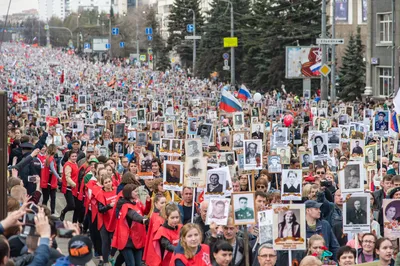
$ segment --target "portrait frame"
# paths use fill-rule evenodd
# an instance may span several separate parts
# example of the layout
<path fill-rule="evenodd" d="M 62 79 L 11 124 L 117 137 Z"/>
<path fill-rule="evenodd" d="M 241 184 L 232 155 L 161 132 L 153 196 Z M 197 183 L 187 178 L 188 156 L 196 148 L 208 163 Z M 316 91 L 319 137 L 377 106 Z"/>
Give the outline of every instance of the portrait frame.
<path fill-rule="evenodd" d="M 283 169 L 282 172 L 281 199 L 284 200 L 301 200 L 302 198 L 302 170 L 300 169 Z M 288 176 L 293 177 L 291 176 L 295 175 L 294 183 L 290 187 L 290 181 L 293 179 Z M 294 187 L 297 186 L 297 188 Z"/>
<path fill-rule="evenodd" d="M 226 186 L 228 181 L 229 169 L 226 167 L 221 167 L 223 168 L 218 168 L 209 170 L 207 171 L 206 186 L 204 192 L 204 194 L 208 196 L 213 195 L 222 196 L 224 195 L 227 188 Z M 211 183 L 211 176 L 215 176 L 213 175 L 218 175 L 218 183 L 219 185 L 214 188 L 212 184 Z"/>
<path fill-rule="evenodd" d="M 244 116 L 243 112 L 235 112 L 232 114 L 233 126 L 234 130 L 241 130 L 244 126 L 245 125 L 244 120 Z"/>
<path fill-rule="evenodd" d="M 163 179 L 164 189 L 166 190 L 173 191 L 177 191 L 181 192 L 183 187 L 183 178 L 184 168 L 183 170 L 184 165 L 183 162 L 177 161 L 170 161 L 166 160 L 163 164 Z M 175 179 L 173 180 L 170 178 L 175 178 L 169 175 L 171 168 L 175 170 L 178 170 L 179 177 L 178 179 L 180 180 Z M 174 181 L 179 181 L 177 182 Z"/>
<path fill-rule="evenodd" d="M 396 238 L 396 239 L 400 237 L 400 226 L 399 221 L 400 217 L 400 199 L 383 199 L 383 203 L 382 207 L 383 213 L 383 220 L 384 234 L 385 236 L 389 236 L 392 238 Z M 392 218 L 393 212 L 393 207 L 395 212 L 393 217 Z"/>
<path fill-rule="evenodd" d="M 262 140 L 260 139 L 254 139 L 250 140 L 244 140 L 244 170 L 261 170 L 263 166 L 262 160 L 263 160 L 262 144 Z M 252 146 L 256 145 L 254 154 L 251 154 L 252 147 L 251 149 L 250 145 L 252 145 Z"/>
<path fill-rule="evenodd" d="M 203 153 L 202 144 L 201 140 L 197 138 L 192 138 L 194 139 L 187 139 L 185 142 L 185 157 L 192 157 L 190 158 L 199 157 L 203 157 Z M 195 148 L 197 149 L 194 149 Z"/>
<path fill-rule="evenodd" d="M 301 167 L 304 170 L 309 170 L 310 168 L 310 164 L 312 164 L 312 153 L 310 152 L 300 152 L 299 155 L 299 159 Z M 308 161 L 308 165 L 307 162 L 304 162 L 304 156 L 307 155 L 308 155 L 309 160 Z"/>
<path fill-rule="evenodd" d="M 373 131 L 377 133 L 382 136 L 387 136 L 389 135 L 390 117 L 390 111 L 388 110 L 377 110 L 373 118 Z M 385 114 L 385 115 L 382 121 L 384 125 L 380 125 L 383 124 L 379 121 L 379 117 L 381 113 Z"/>
<path fill-rule="evenodd" d="M 230 204 L 230 199 L 222 197 L 215 197 L 217 198 L 213 198 L 209 199 L 209 203 L 207 211 L 206 220 L 204 224 L 209 225 L 214 222 L 218 225 L 227 225 L 228 220 L 229 216 Z M 222 217 L 216 217 L 214 210 L 216 209 L 217 205 L 221 205 L 223 202 L 224 206 L 224 212 Z"/>
<path fill-rule="evenodd" d="M 207 159 L 204 157 L 186 157 L 185 159 L 184 176 L 184 186 L 187 187 L 197 187 L 204 188 L 206 185 L 206 181 L 207 171 L 203 169 L 207 169 Z"/>
<path fill-rule="evenodd" d="M 343 233 L 367 233 L 371 231 L 370 224 L 370 217 L 371 213 L 370 208 L 370 193 L 354 193 L 347 197 L 343 205 Z M 355 203 L 359 200 L 361 209 L 358 213 L 356 210 Z"/>
<path fill-rule="evenodd" d="M 148 136 L 147 131 L 137 131 L 136 136 L 136 146 L 145 147 L 147 146 L 148 142 Z M 145 138 L 140 138 L 143 136 L 145 136 Z"/>
<path fill-rule="evenodd" d="M 235 225 L 241 225 L 256 224 L 255 199 L 255 193 L 253 192 L 237 192 L 231 194 L 231 198 L 233 203 L 233 210 L 234 214 L 233 216 Z M 245 204 L 244 203 L 240 203 L 241 199 L 243 202 L 242 198 L 248 199 L 246 201 L 246 207 L 244 208 L 241 207 L 241 204 Z"/>
<path fill-rule="evenodd" d="M 258 243 L 261 245 L 265 243 L 267 243 L 272 244 L 273 240 L 273 212 L 272 208 L 267 210 L 259 211 L 257 215 L 258 220 L 259 232 Z"/>
<path fill-rule="evenodd" d="M 344 169 L 339 172 L 340 184 L 340 188 L 343 194 L 344 193 L 350 193 L 363 192 L 364 190 L 364 171 L 363 162 L 361 161 L 350 161 L 345 165 Z M 353 169 L 355 174 L 352 178 L 351 173 Z M 357 174 L 358 176 L 358 182 L 357 180 L 356 176 Z"/>
<path fill-rule="evenodd" d="M 269 156 L 268 157 L 268 172 L 271 173 L 281 173 L 283 168 L 281 163 L 281 159 L 279 155 L 271 155 Z M 273 165 L 272 161 L 275 160 L 277 161 L 276 167 L 273 167 Z"/>

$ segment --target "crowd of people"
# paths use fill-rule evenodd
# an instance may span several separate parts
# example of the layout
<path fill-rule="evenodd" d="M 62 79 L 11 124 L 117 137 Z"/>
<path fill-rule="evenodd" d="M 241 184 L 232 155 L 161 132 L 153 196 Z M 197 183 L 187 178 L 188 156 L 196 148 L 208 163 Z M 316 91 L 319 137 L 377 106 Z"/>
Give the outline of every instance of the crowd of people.
<path fill-rule="evenodd" d="M 253 98 L 244 85 L 236 92 L 213 77 L 202 80 L 188 76 L 178 65 L 165 72 L 154 71 L 145 66 L 121 64 L 117 62 L 91 62 L 59 49 L 31 47 L 22 43 L 3 43 L 0 70 L 0 83 L 8 98 L 8 215 L 0 224 L 0 265 L 85 265 L 96 257 L 100 265 L 155 266 L 211 265 L 220 266 L 352 265 L 377 261 L 381 265 L 400 265 L 400 255 L 397 257 L 400 214 L 400 186 L 397 118 L 390 100 L 380 102 L 369 99 L 363 102 L 350 103 L 321 101 L 317 92 L 311 99 L 300 97 L 282 90 L 265 93 L 261 99 Z M 56 243 L 61 238 L 70 238 L 67 251 L 61 250 Z M 229 100 L 222 99 L 227 92 Z"/>

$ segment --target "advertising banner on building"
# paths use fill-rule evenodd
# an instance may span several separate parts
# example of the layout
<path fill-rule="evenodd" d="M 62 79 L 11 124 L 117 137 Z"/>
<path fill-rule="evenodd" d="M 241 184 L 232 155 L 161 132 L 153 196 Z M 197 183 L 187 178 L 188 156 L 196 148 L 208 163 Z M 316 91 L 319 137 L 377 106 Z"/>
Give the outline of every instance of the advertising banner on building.
<path fill-rule="evenodd" d="M 335 17 L 336 22 L 339 22 L 346 23 L 349 21 L 348 16 L 348 0 L 335 0 L 336 4 Z"/>

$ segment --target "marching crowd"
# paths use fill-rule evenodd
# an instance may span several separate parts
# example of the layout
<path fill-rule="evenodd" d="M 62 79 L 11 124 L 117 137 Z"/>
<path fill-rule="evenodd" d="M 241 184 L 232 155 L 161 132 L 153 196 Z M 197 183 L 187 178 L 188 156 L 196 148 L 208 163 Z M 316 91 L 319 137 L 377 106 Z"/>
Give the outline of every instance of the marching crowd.
<path fill-rule="evenodd" d="M 213 77 L 203 80 L 188 77 L 177 65 L 164 73 L 116 60 L 111 63 L 90 62 L 58 49 L 30 47 L 21 43 L 3 44 L 0 78 L 1 89 L 8 95 L 8 215 L 0 224 L 0 265 L 86 265 L 96 256 L 100 265 L 154 266 L 211 265 L 227 266 L 346 265 L 376 261 L 381 265 L 400 265 L 400 255 L 396 258 L 399 237 L 386 230 L 386 218 L 396 229 L 400 218 L 397 206 L 383 208 L 385 199 L 400 199 L 400 178 L 396 134 L 382 141 L 382 135 L 374 135 L 373 116 L 365 122 L 365 110 L 392 110 L 390 101 L 381 102 L 329 103 L 323 116 L 317 113 L 321 109 L 318 93 L 310 100 L 282 91 L 267 92 L 261 101 L 251 99 L 241 102 L 242 126 L 238 129 L 232 113 L 219 109 L 220 93 L 227 88 Z M 254 206 L 245 197 L 242 209 L 237 209 L 231 204 L 224 224 L 210 222 L 210 199 L 202 187 L 185 182 L 186 176 L 181 170 L 178 177 L 174 175 L 175 168 L 165 168 L 165 161 L 185 162 L 186 157 L 191 157 L 182 146 L 188 139 L 202 139 L 203 154 L 209 164 L 200 166 L 194 176 L 227 165 L 230 175 L 223 187 L 216 176 L 204 174 L 204 179 L 210 178 L 207 188 L 222 191 L 217 197 L 224 199 L 245 192 L 254 193 Z M 237 225 L 236 221 L 284 204 L 305 206 L 300 216 L 290 211 L 262 237 L 259 222 Z M 360 186 L 368 197 L 370 210 L 362 209 L 365 202 L 354 200 L 354 210 L 346 216 L 351 224 L 365 224 L 364 217 L 369 217 L 368 232 L 344 233 L 344 206 L 351 196 L 347 191 Z M 350 186 L 340 183 L 340 172 L 358 156 L 363 160 L 362 166 L 373 163 L 373 169 L 364 175 L 358 171 L 358 184 L 351 183 L 356 172 L 349 169 Z M 293 170 L 287 180 L 296 178 L 295 171 L 300 171 L 301 200 L 283 201 L 282 192 L 295 193 L 299 191 L 293 183 L 286 183 L 281 169 Z M 251 139 L 262 140 L 261 154 L 255 153 L 259 147 L 254 143 L 249 144 L 244 164 L 257 163 L 257 170 L 244 171 L 239 159 L 242 150 L 233 148 Z M 360 136 L 354 149 L 343 136 L 339 139 L 332 129 L 358 121 L 360 125 L 347 135 Z M 306 250 L 276 249 L 275 232 L 280 241 L 306 239 Z M 160 150 L 160 140 L 157 132 L 166 139 L 182 140 L 175 153 L 163 154 Z M 315 130 L 334 133 L 330 141 L 338 144 L 331 148 L 322 137 L 309 138 Z M 370 154 L 358 149 L 360 141 L 368 145 L 382 146 L 377 157 Z M 213 124 L 216 128 L 206 142 L 202 131 L 202 124 Z M 67 254 L 58 248 L 57 239 L 69 237 Z M 339 123 L 340 109 L 353 108 L 344 124 Z M 176 190 L 164 189 L 174 177 L 179 183 Z M 63 193 L 62 211 L 56 209 L 57 193 Z M 286 141 L 289 154 L 274 144 Z M 311 159 L 319 153 L 329 154 L 322 161 Z M 291 129 L 287 137 L 279 135 L 281 127 Z M 223 163 L 218 154 L 233 150 Z M 244 138 L 232 138 L 235 131 L 244 133 Z M 294 119 L 287 124 L 283 119 L 289 115 Z M 252 132 L 252 124 L 264 124 Z M 231 134 L 225 136 L 220 129 L 230 130 Z M 379 127 L 390 127 L 378 119 Z M 195 131 L 193 136 L 185 131 Z M 194 117 L 196 123 L 188 123 Z"/>

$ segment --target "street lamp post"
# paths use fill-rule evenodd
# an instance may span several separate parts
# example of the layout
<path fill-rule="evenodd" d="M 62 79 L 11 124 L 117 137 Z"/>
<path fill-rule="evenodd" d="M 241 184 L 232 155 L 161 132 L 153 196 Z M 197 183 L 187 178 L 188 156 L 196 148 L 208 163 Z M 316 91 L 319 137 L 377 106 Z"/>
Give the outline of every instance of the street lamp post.
<path fill-rule="evenodd" d="M 112 50 L 111 43 L 112 37 L 111 18 L 111 13 L 110 11 L 109 22 L 109 44 L 110 46 L 109 51 L 109 55 L 111 61 L 112 58 Z"/>
<path fill-rule="evenodd" d="M 79 52 L 79 19 L 81 15 L 79 14 L 78 13 L 77 20 L 77 49 Z"/>
<path fill-rule="evenodd" d="M 231 47 L 231 87 L 234 87 L 235 85 L 235 52 L 234 47 Z M 224 2 L 228 2 L 229 5 L 230 3 L 231 21 L 231 37 L 234 37 L 234 16 L 233 5 L 231 1 L 229 0 L 221 0 Z"/>
<path fill-rule="evenodd" d="M 195 76 L 195 72 L 196 56 L 196 40 L 194 38 L 195 38 L 196 30 L 196 20 L 195 13 L 193 9 L 189 9 L 189 12 L 192 12 L 193 16 L 193 67 L 193 76 Z"/>

